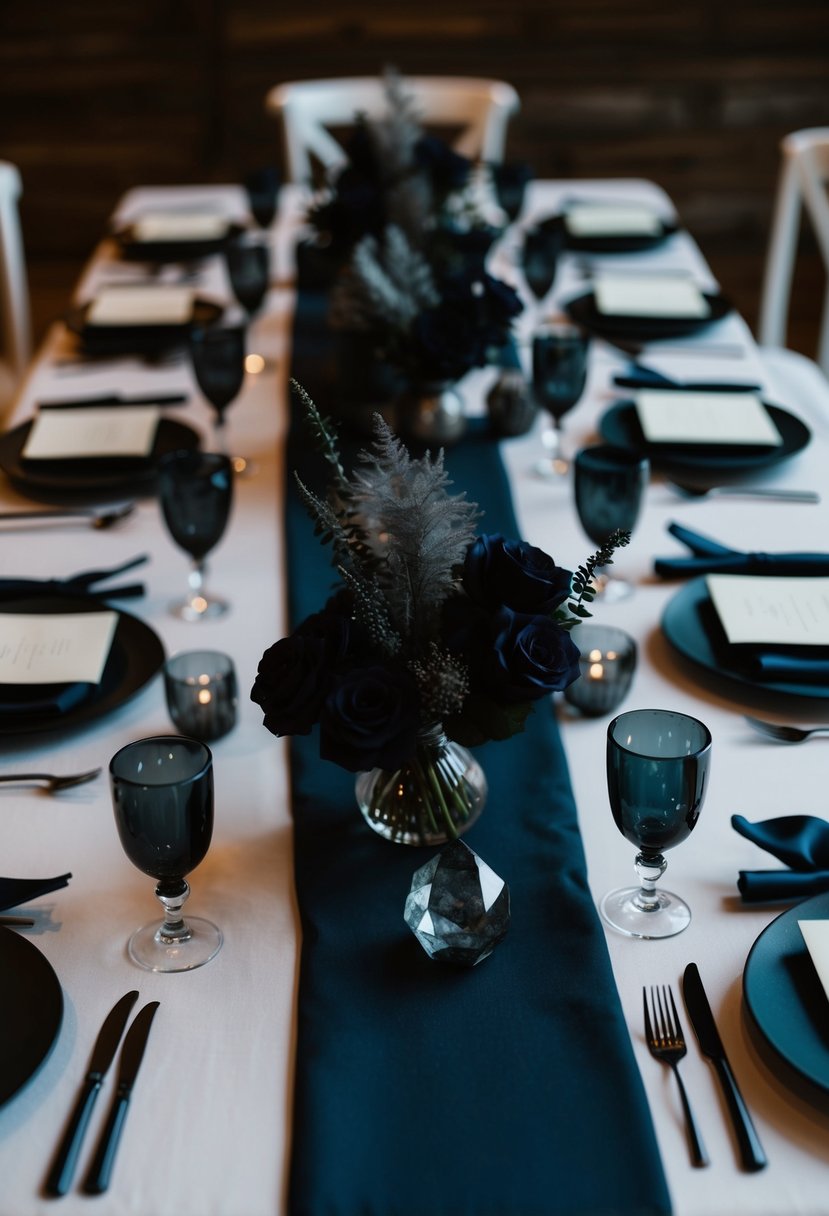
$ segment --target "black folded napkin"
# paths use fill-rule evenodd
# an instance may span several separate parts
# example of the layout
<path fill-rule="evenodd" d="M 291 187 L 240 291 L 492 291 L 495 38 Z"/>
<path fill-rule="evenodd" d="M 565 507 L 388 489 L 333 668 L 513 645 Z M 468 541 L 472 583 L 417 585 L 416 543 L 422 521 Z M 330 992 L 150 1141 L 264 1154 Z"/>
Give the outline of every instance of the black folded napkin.
<path fill-rule="evenodd" d="M 740 815 L 732 815 L 731 825 L 737 832 L 789 866 L 789 870 L 739 871 L 738 888 L 744 901 L 751 902 L 786 900 L 798 900 L 829 890 L 829 822 L 818 817 L 806 815 L 783 816 L 752 823 Z"/>
<path fill-rule="evenodd" d="M 671 523 L 667 531 L 688 547 L 693 556 L 654 559 L 654 572 L 663 577 L 684 577 L 712 573 L 752 574 L 757 575 L 810 576 L 829 575 L 829 553 L 789 552 L 776 553 L 746 552 L 732 549 L 676 523 Z"/>
<path fill-rule="evenodd" d="M 45 595 L 71 595 L 86 596 L 98 600 L 107 600 L 113 598 L 135 598 L 145 594 L 145 584 L 138 583 L 112 588 L 97 588 L 96 585 L 147 562 L 150 558 L 145 553 L 113 568 L 83 572 L 65 578 L 47 579 L 35 579 L 20 577 L 0 577 L 0 601 Z"/>
<path fill-rule="evenodd" d="M 485 1216 L 657 1215 L 669 1211 L 670 1203 L 646 1100 L 610 968 L 605 939 L 588 886 L 577 816 L 554 713 L 549 701 L 531 715 L 525 732 L 479 750 L 489 784 L 489 802 L 466 841 L 510 886 L 512 914 L 509 935 L 491 957 L 469 972 L 428 960 L 404 922 L 403 907 L 414 871 L 438 851 L 390 844 L 368 829 L 356 807 L 353 775 L 320 759 L 314 734 L 290 739 L 296 885 L 302 929 L 289 1212 L 294 1216 Z M 453 484 L 486 509 L 485 529 L 518 536 L 501 456 L 482 428 L 474 428 L 446 457 Z M 332 587 L 331 553 L 313 539 L 313 528 L 289 476 L 286 507 L 290 608 L 294 625 L 322 606 Z M 292 372 L 306 388 L 325 353 L 324 332 L 307 327 L 309 298 L 299 293 Z M 325 471 L 299 427 L 288 442 L 288 465 L 316 490 Z M 354 451 L 341 435 L 344 465 L 352 467 Z M 324 414 L 335 404 L 327 394 L 316 401 Z"/>
<path fill-rule="evenodd" d="M 0 877 L 0 911 L 4 911 L 30 901 L 39 897 L 67 886 L 72 875 L 70 871 L 65 874 L 51 879 L 18 879 L 6 877 Z"/>

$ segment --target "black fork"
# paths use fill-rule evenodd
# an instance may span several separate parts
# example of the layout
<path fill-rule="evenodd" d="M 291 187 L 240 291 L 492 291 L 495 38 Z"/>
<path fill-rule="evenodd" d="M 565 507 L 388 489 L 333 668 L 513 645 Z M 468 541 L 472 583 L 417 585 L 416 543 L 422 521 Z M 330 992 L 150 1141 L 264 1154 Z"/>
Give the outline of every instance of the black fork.
<path fill-rule="evenodd" d="M 678 1067 L 679 1061 L 688 1053 L 672 992 L 669 986 L 663 986 L 662 990 L 652 986 L 650 995 L 652 1015 L 649 1011 L 647 990 L 643 988 L 643 999 L 645 1030 L 648 1047 L 653 1056 L 670 1067 L 676 1076 L 685 1117 L 692 1162 L 697 1167 L 707 1166 L 709 1161 L 698 1125 L 692 1111 Z"/>

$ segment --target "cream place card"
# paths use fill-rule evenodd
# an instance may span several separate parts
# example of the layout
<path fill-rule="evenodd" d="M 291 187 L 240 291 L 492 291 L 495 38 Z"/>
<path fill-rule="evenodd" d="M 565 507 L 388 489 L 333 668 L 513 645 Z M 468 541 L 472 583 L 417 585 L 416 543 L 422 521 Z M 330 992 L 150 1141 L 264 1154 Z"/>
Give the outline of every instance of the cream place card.
<path fill-rule="evenodd" d="M 111 408 L 101 407 L 43 410 L 36 414 L 21 454 L 26 460 L 74 459 L 96 457 L 146 457 L 152 451 L 161 414 L 160 408 L 151 406 L 118 406 Z"/>
<path fill-rule="evenodd" d="M 90 305 L 86 319 L 87 325 L 102 326 L 151 325 L 184 325 L 191 319 L 193 308 L 193 290 L 183 286 L 154 286 L 137 285 L 102 288 Z"/>
<path fill-rule="evenodd" d="M 564 216 L 565 225 L 569 233 L 576 237 L 603 236 L 659 236 L 663 230 L 662 222 L 656 214 L 645 206 L 634 204 L 613 205 L 584 203 L 568 207 Z"/>
<path fill-rule="evenodd" d="M 635 394 L 634 399 L 637 415 L 645 438 L 649 443 L 758 445 L 772 447 L 782 444 L 782 437 L 758 395 L 752 392 L 720 392 L 644 389 Z"/>
<path fill-rule="evenodd" d="M 132 236 L 136 241 L 147 242 L 180 241 L 199 241 L 220 239 L 227 233 L 228 221 L 224 216 L 199 212 L 170 212 L 149 214 L 136 220 L 132 226 Z"/>
<path fill-rule="evenodd" d="M 687 276 L 613 273 L 599 274 L 595 280 L 594 291 L 596 306 L 599 312 L 609 316 L 693 318 L 704 318 L 710 315 L 710 306 L 697 285 Z"/>
<path fill-rule="evenodd" d="M 706 579 L 709 593 L 729 643 L 738 644 L 796 645 L 829 647 L 829 577 L 800 577 L 711 574 Z"/>
<path fill-rule="evenodd" d="M 115 611 L 63 614 L 2 614 L 2 633 L 0 637 L 0 684 L 55 684 L 81 682 L 99 683 L 109 654 L 118 618 Z"/>
<path fill-rule="evenodd" d="M 817 973 L 827 997 L 829 997 L 829 920 L 798 920 L 798 924 Z"/>

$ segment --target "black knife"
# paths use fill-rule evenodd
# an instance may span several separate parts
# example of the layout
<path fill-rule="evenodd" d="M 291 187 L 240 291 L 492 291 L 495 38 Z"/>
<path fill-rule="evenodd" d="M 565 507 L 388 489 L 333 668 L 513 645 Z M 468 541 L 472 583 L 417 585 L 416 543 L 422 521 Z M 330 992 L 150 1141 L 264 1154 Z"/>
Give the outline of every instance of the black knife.
<path fill-rule="evenodd" d="M 146 1005 L 141 1009 L 128 1030 L 121 1053 L 116 1093 L 93 1159 L 83 1185 L 84 1191 L 91 1194 L 103 1193 L 108 1187 L 118 1145 L 125 1120 L 132 1090 L 144 1053 L 152 1022 L 159 1005 L 157 1001 Z"/>
<path fill-rule="evenodd" d="M 124 1031 L 128 1017 L 139 994 L 136 989 L 124 995 L 116 1004 L 107 1016 L 99 1032 L 92 1052 L 86 1077 L 59 1145 L 45 1183 L 45 1193 L 51 1196 L 62 1196 L 69 1189 L 77 1162 L 82 1142 L 94 1104 Z"/>
<path fill-rule="evenodd" d="M 103 393 L 93 397 L 46 400 L 38 402 L 38 409 L 64 409 L 102 407 L 120 405 L 125 407 L 132 406 L 159 406 L 183 404 L 189 402 L 189 397 L 186 393 L 150 394 L 139 396 L 127 396 L 116 393 Z"/>
<path fill-rule="evenodd" d="M 700 381 L 672 381 L 666 377 L 661 379 L 648 375 L 632 373 L 614 375 L 613 382 L 616 386 L 637 389 L 656 389 L 662 391 L 683 391 L 731 393 L 760 392 L 761 386 L 755 383 Z"/>
<path fill-rule="evenodd" d="M 683 978 L 683 996 L 702 1053 L 712 1061 L 725 1096 L 738 1142 L 743 1168 L 750 1171 L 758 1171 L 767 1164 L 767 1159 L 727 1058 L 701 979 L 697 965 L 689 962 L 685 970 Z"/>

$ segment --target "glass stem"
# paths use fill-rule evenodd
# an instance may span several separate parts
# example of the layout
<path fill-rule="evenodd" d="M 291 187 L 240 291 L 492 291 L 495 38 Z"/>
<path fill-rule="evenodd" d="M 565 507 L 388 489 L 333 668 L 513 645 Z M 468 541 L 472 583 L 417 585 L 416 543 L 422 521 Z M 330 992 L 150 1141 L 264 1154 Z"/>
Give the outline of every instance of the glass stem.
<path fill-rule="evenodd" d="M 194 559 L 188 577 L 188 604 L 197 609 L 197 601 L 204 602 L 204 587 L 207 568 L 205 558 Z"/>
<path fill-rule="evenodd" d="M 660 854 L 648 856 L 640 852 L 635 859 L 635 867 L 640 883 L 640 889 L 633 898 L 634 905 L 641 910 L 647 912 L 656 912 L 660 906 L 660 900 L 656 885 L 664 873 L 667 866 L 664 856 Z"/>
<path fill-rule="evenodd" d="M 229 454 L 227 443 L 225 419 L 223 414 L 217 414 L 213 429 L 216 451 L 223 455 L 228 456 Z"/>
<path fill-rule="evenodd" d="M 164 945 L 175 944 L 189 940 L 193 934 L 182 917 L 182 908 L 190 893 L 189 884 L 183 879 L 178 880 L 163 880 L 158 883 L 155 892 L 164 909 L 164 920 L 156 933 L 156 939 Z"/>

